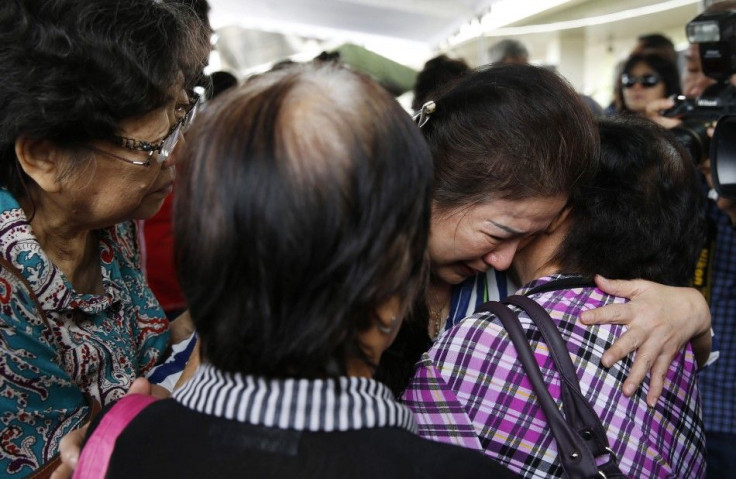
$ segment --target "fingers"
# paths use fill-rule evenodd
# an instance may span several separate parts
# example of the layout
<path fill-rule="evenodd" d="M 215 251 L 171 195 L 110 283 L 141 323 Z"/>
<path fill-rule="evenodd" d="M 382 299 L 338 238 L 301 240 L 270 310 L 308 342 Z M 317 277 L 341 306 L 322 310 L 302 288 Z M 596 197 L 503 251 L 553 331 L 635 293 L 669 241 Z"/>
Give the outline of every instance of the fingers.
<path fill-rule="evenodd" d="M 599 289 L 610 295 L 632 299 L 643 292 L 646 288 L 647 282 L 642 280 L 612 280 L 596 274 L 595 278 L 595 282 Z"/>
<path fill-rule="evenodd" d="M 665 98 L 652 101 L 645 107 L 645 115 L 651 120 L 666 128 L 672 128 L 682 123 L 680 119 L 676 118 L 666 117 L 662 115 L 662 110 L 670 108 L 674 106 L 674 100 L 670 98 Z"/>
<path fill-rule="evenodd" d="M 629 324 L 632 318 L 630 311 L 630 306 L 627 304 L 610 304 L 602 307 L 582 312 L 580 316 L 581 322 L 587 325 L 600 324 L 618 324 L 625 325 Z"/>
<path fill-rule="evenodd" d="M 602 357 L 601 362 L 604 367 L 608 368 L 614 365 L 618 361 L 624 358 L 633 351 L 637 349 L 641 341 L 639 334 L 635 330 L 630 330 L 621 335 L 610 348 L 606 351 Z M 639 361 L 638 355 L 636 361 Z"/>
<path fill-rule="evenodd" d="M 133 382 L 127 394 L 131 394 L 152 395 L 152 385 L 146 378 L 140 377 Z"/>
<path fill-rule="evenodd" d="M 649 407 L 654 407 L 656 404 L 663 391 L 665 378 L 672 358 L 662 355 L 657 358 L 653 367 L 652 366 L 649 389 L 646 400 Z"/>
<path fill-rule="evenodd" d="M 81 449 L 89 424 L 89 422 L 82 427 L 67 434 L 60 440 L 60 456 L 62 460 L 62 464 L 53 472 L 51 477 L 54 479 L 65 479 L 71 477 L 77 465 Z"/>
<path fill-rule="evenodd" d="M 67 463 L 62 462 L 61 465 L 56 468 L 52 473 L 49 479 L 67 479 L 71 478 L 74 471 L 71 467 L 66 464 Z"/>
<path fill-rule="evenodd" d="M 624 382 L 622 390 L 625 396 L 629 397 L 633 395 L 646 377 L 653 363 L 652 356 L 640 350 L 637 354 L 628 376 Z"/>

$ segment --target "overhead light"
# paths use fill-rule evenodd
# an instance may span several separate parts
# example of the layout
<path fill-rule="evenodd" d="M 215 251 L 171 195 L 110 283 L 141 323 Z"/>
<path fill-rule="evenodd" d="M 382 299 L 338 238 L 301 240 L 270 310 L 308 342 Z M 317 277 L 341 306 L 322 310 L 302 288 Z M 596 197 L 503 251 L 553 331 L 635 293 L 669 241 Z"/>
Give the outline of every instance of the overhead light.
<path fill-rule="evenodd" d="M 675 8 L 695 4 L 700 2 L 700 0 L 671 0 L 660 3 L 631 9 L 604 15 L 590 17 L 574 20 L 527 26 L 490 29 L 484 29 L 483 35 L 488 36 L 512 36 L 539 33 L 545 33 L 570 29 L 587 27 L 626 20 L 637 17 L 659 13 Z"/>
<path fill-rule="evenodd" d="M 515 36 L 539 33 L 546 33 L 570 29 L 586 27 L 625 20 L 641 16 L 663 12 L 671 9 L 698 3 L 701 0 L 670 0 L 656 4 L 608 14 L 567 21 L 518 27 L 503 27 L 529 17 L 529 12 L 539 13 L 569 2 L 571 0 L 499 0 L 491 6 L 490 10 L 481 16 L 479 21 L 474 19 L 465 24 L 460 30 L 442 43 L 446 49 L 480 36 Z"/>
<path fill-rule="evenodd" d="M 487 32 L 521 20 L 530 16 L 530 12 L 537 14 L 558 6 L 569 2 L 571 0 L 499 0 L 493 3 L 489 11 L 483 15 L 480 22 L 484 32 Z"/>

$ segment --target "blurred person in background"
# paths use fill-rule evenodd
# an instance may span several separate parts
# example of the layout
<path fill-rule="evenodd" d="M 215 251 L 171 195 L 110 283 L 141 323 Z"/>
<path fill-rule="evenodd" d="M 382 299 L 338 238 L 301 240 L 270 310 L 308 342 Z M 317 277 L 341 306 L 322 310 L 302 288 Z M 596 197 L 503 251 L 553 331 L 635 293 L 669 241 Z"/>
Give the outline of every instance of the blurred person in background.
<path fill-rule="evenodd" d="M 651 33 L 640 35 L 637 39 L 637 43 L 628 55 L 656 54 L 670 61 L 679 67 L 679 56 L 673 43 L 670 38 L 660 33 Z M 604 110 L 604 115 L 609 116 L 615 114 L 621 110 L 623 106 L 623 99 L 621 93 L 621 76 L 624 66 L 625 60 L 618 62 L 614 70 L 614 81 L 613 98 L 611 102 Z"/>
<path fill-rule="evenodd" d="M 491 46 L 488 50 L 488 63 L 491 64 L 498 63 L 507 64 L 512 63 L 525 64 L 529 64 L 529 52 L 526 46 L 521 41 L 514 39 L 504 39 Z"/>
<path fill-rule="evenodd" d="M 655 100 L 666 98 L 681 92 L 679 74 L 675 64 L 659 55 L 650 53 L 651 54 L 636 54 L 629 57 L 624 64 L 620 80 L 620 95 L 623 101 L 619 113 L 631 113 L 646 117 L 646 106 Z"/>
<path fill-rule="evenodd" d="M 415 112 L 420 110 L 423 104 L 429 99 L 437 95 L 443 88 L 447 88 L 454 81 L 466 74 L 470 69 L 466 62 L 461 59 L 452 59 L 443 54 L 427 61 L 422 69 L 417 76 L 413 92 L 412 108 Z"/>
<path fill-rule="evenodd" d="M 529 64 L 529 52 L 527 48 L 521 41 L 514 39 L 505 39 L 495 44 L 488 49 L 489 64 Z M 603 109 L 592 97 L 579 93 L 580 96 L 584 103 L 595 117 L 603 115 Z M 551 66 L 550 69 L 555 69 Z"/>

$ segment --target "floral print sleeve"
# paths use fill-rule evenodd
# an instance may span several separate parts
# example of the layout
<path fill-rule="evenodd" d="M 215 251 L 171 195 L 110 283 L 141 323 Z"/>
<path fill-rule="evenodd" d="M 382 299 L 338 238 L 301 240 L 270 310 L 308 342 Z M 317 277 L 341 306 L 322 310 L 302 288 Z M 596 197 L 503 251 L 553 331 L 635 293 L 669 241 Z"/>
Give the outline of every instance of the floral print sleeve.
<path fill-rule="evenodd" d="M 84 421 L 88 413 L 87 403 L 80 389 L 71 380 L 69 374 L 60 367 L 61 363 L 53 332 L 41 317 L 27 287 L 6 268 L 0 266 L 0 476 L 29 473 L 41 466 L 56 453 L 61 437 Z"/>

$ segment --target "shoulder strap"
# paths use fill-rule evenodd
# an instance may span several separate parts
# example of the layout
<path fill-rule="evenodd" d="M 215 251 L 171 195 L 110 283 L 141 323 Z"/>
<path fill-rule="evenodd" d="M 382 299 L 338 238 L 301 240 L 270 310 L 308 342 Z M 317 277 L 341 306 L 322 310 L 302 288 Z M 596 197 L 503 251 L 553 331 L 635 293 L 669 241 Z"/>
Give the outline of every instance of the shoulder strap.
<path fill-rule="evenodd" d="M 563 340 L 547 312 L 539 304 L 528 298 L 517 296 L 512 296 L 503 301 L 518 306 L 527 311 L 539 328 L 562 379 L 561 384 L 563 407 L 566 416 L 563 416 L 549 392 L 525 333 L 514 312 L 501 302 L 489 302 L 480 306 L 476 312 L 489 311 L 496 315 L 501 321 L 515 347 L 519 358 L 530 380 L 558 447 L 559 457 L 568 478 L 578 478 L 623 477 L 617 465 L 615 456 L 609 447 L 603 426 L 598 416 L 580 391 L 576 374 Z M 595 458 L 608 453 L 611 459 L 602 466 L 597 466 Z"/>
<path fill-rule="evenodd" d="M 115 403 L 107 413 L 103 415 L 97 426 L 87 440 L 81 453 L 73 478 L 90 479 L 105 477 L 116 440 L 131 421 L 145 408 L 157 400 L 155 397 L 137 394 L 132 394 L 123 397 Z"/>

